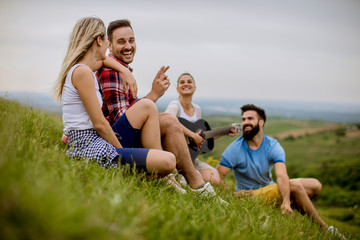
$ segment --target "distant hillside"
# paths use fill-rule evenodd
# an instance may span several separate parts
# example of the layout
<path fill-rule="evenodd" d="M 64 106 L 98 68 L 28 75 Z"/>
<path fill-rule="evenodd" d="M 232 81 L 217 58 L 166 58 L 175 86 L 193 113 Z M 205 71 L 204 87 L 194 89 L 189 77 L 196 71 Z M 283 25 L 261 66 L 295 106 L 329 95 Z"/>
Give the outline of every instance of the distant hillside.
<path fill-rule="evenodd" d="M 249 103 L 253 103 L 264 108 L 266 111 L 268 116 L 277 116 L 301 119 L 312 119 L 340 123 L 360 123 L 360 104 L 332 103 L 304 102 L 285 101 L 265 100 L 243 99 L 221 99 L 195 98 L 194 101 L 202 107 L 202 112 L 203 116 L 218 115 L 240 115 L 240 107 L 245 104 Z M 0 96 L 7 99 L 16 100 L 23 104 L 36 108 L 61 114 L 61 105 L 48 95 L 41 93 L 13 92 L 0 92 Z M 156 104 L 160 112 L 165 111 L 166 108 L 169 102 L 177 98 L 173 97 L 163 96 Z"/>
<path fill-rule="evenodd" d="M 284 101 L 244 99 L 211 99 L 195 98 L 194 102 L 201 106 L 203 116 L 212 115 L 240 115 L 240 107 L 245 104 L 252 103 L 265 109 L 268 116 L 277 116 L 300 119 L 313 119 L 331 122 L 342 123 L 360 123 L 360 104 L 330 103 L 304 102 Z M 165 97 L 157 103 L 159 110 L 164 110 L 169 102 L 176 98 L 169 98 Z"/>

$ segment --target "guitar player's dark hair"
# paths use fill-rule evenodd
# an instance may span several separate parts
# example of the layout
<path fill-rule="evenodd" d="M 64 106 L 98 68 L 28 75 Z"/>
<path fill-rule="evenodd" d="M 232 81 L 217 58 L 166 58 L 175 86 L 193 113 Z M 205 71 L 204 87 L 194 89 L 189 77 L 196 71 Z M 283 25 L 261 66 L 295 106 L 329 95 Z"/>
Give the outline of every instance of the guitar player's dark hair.
<path fill-rule="evenodd" d="M 196 85 L 194 77 L 190 74 L 190 73 L 187 72 L 183 73 L 179 76 L 177 82 L 177 86 L 179 83 L 179 81 L 182 76 L 187 75 L 191 77 L 193 79 L 194 85 Z"/>
<path fill-rule="evenodd" d="M 242 116 L 244 112 L 251 110 L 256 111 L 259 116 L 263 121 L 264 119 L 264 124 L 266 121 L 266 115 L 265 110 L 259 107 L 254 105 L 255 104 L 248 104 L 244 105 L 240 108 L 242 112 Z"/>

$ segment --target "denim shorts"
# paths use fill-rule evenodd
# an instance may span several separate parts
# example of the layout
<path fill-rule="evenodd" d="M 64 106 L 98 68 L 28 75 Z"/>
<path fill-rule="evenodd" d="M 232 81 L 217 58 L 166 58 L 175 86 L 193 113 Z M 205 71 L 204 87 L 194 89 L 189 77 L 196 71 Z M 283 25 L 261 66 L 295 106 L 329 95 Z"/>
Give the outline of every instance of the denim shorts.
<path fill-rule="evenodd" d="M 135 168 L 146 172 L 147 171 L 146 166 L 146 160 L 149 149 L 141 148 L 116 148 L 116 150 L 120 157 L 120 162 L 123 166 L 127 164 L 132 168 L 136 167 Z"/>

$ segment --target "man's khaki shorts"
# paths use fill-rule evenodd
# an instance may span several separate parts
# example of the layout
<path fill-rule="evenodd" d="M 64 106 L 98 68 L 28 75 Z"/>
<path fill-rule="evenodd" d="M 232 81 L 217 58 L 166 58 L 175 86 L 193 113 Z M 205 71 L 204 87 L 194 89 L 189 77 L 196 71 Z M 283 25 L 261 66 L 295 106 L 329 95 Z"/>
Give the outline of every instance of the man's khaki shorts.
<path fill-rule="evenodd" d="M 259 196 L 268 204 L 276 203 L 277 204 L 281 204 L 282 198 L 278 188 L 277 184 L 270 184 L 266 186 L 255 190 L 253 190 L 251 191 L 254 196 Z M 298 178 L 294 179 L 290 179 L 293 181 L 300 181 L 301 179 L 302 178 Z"/>

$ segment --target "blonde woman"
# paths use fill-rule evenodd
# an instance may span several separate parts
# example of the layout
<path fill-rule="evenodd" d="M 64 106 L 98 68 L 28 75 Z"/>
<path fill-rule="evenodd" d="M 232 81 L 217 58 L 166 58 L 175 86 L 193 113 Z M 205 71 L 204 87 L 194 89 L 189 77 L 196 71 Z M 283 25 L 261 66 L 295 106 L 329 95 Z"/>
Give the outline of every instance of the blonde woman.
<path fill-rule="evenodd" d="M 193 123 L 200 119 L 201 119 L 201 108 L 196 104 L 192 102 L 192 98 L 195 92 L 196 88 L 195 81 L 193 77 L 190 73 L 184 73 L 179 76 L 177 83 L 177 90 L 179 94 L 179 100 L 175 100 L 170 102 L 165 112 L 169 113 L 177 117 L 181 117 Z M 212 185 L 216 185 L 220 183 L 221 180 L 218 171 L 214 168 L 206 163 L 196 158 L 194 162 L 195 168 L 199 171 L 203 178 L 204 182 L 211 182 Z M 199 149 L 204 140 L 200 135 L 201 134 L 193 132 L 184 126 L 183 127 L 183 131 L 186 136 L 192 139 L 196 143 Z M 235 134 L 235 130 L 228 135 L 234 136 Z"/>
<path fill-rule="evenodd" d="M 125 68 L 105 56 L 108 44 L 105 25 L 101 19 L 93 17 L 88 17 L 79 20 L 72 31 L 68 48 L 60 73 L 55 86 L 55 96 L 62 101 L 64 131 L 68 135 L 69 145 L 67 156 L 77 159 L 85 158 L 96 161 L 104 167 L 111 167 L 120 164 L 127 164 L 138 169 L 143 170 L 150 174 L 157 174 L 161 176 L 166 176 L 175 169 L 176 160 L 172 153 L 161 150 L 159 125 L 157 109 L 152 101 L 141 100 L 134 104 L 124 115 L 129 125 L 141 131 L 141 140 L 143 148 L 123 148 L 121 142 L 127 139 L 127 136 L 116 136 L 103 114 L 101 109 L 102 101 L 98 85 L 94 72 L 103 65 L 113 68 L 123 73 L 124 77 L 128 83 L 133 81 L 132 74 Z M 133 88 L 136 96 L 136 89 Z"/>

